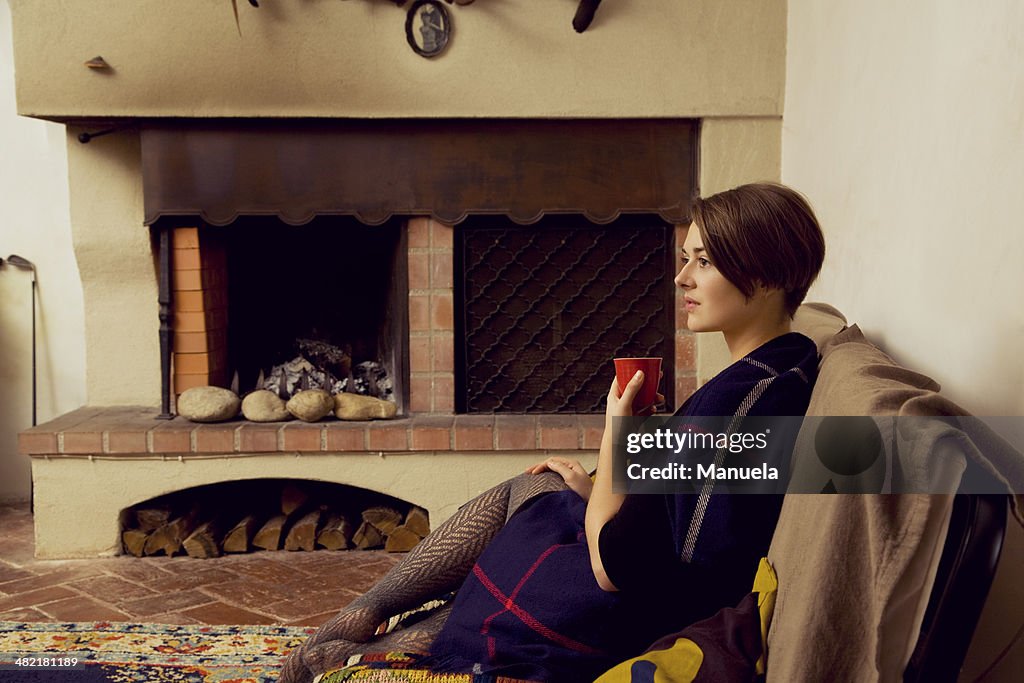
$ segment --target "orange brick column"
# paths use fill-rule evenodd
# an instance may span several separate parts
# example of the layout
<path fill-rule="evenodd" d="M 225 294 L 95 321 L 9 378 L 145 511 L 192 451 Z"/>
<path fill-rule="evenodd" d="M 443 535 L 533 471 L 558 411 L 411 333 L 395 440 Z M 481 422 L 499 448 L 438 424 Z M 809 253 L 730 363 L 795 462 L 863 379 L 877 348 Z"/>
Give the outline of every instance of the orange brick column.
<path fill-rule="evenodd" d="M 188 388 L 206 385 L 227 386 L 227 290 L 226 251 L 220 240 L 197 227 L 180 227 L 174 229 L 172 235 L 172 250 L 173 348 L 173 389 L 176 396 Z"/>
<path fill-rule="evenodd" d="M 410 411 L 424 413 L 451 413 L 454 409 L 454 323 L 453 300 L 453 228 L 428 218 L 415 218 L 408 221 L 409 321 L 410 335 Z"/>
<path fill-rule="evenodd" d="M 676 408 L 682 404 L 697 388 L 696 368 L 696 339 L 694 334 L 685 327 L 686 317 L 684 295 L 682 288 L 676 287 L 675 292 L 675 403 Z M 674 262 L 677 268 L 680 264 L 678 254 L 684 242 L 689 226 L 679 225 L 675 229 Z"/>

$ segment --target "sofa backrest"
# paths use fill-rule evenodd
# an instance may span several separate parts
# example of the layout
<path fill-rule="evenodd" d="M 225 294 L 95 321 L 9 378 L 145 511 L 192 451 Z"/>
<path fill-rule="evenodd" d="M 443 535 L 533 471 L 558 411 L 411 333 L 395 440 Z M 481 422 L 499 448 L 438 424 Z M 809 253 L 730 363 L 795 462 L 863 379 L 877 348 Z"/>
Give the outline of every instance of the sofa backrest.
<path fill-rule="evenodd" d="M 939 558 L 952 505 L 952 495 L 787 495 L 768 556 L 779 579 L 779 592 L 768 636 L 768 681 L 840 680 L 899 681 L 915 644 Z M 842 315 L 813 304 L 794 320 L 794 328 L 815 340 L 823 356 L 808 416 L 854 416 L 897 415 L 903 403 L 938 390 L 937 382 L 901 367 L 869 342 L 856 326 L 841 327 Z M 802 433 L 798 440 L 798 451 L 802 440 L 814 437 Z"/>

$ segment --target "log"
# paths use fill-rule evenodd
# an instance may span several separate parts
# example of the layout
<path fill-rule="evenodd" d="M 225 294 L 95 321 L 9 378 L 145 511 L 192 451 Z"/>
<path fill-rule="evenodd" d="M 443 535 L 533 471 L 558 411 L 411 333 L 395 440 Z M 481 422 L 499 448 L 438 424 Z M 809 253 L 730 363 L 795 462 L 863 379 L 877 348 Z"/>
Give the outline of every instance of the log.
<path fill-rule="evenodd" d="M 183 541 L 197 526 L 201 511 L 197 505 L 184 515 L 178 517 L 150 533 L 145 543 L 144 550 L 145 555 L 154 555 L 162 551 L 168 556 L 172 556 L 181 550 Z"/>
<path fill-rule="evenodd" d="M 295 340 L 301 355 L 319 370 L 333 376 L 345 376 L 351 371 L 352 365 L 351 348 L 347 351 L 341 347 L 317 340 L 303 338 Z"/>
<path fill-rule="evenodd" d="M 182 543 L 183 548 L 190 557 L 199 558 L 206 558 L 219 557 L 223 554 L 222 543 L 225 528 L 227 524 L 225 517 L 221 514 L 208 521 L 199 525 Z"/>
<path fill-rule="evenodd" d="M 122 540 L 124 548 L 127 552 L 136 557 L 142 557 L 144 554 L 144 549 L 149 533 L 140 529 L 130 529 L 122 532 Z"/>
<path fill-rule="evenodd" d="M 353 547 L 352 539 L 354 529 L 349 519 L 336 513 L 327 513 L 321 529 L 317 536 L 317 544 L 330 550 L 346 550 Z"/>
<path fill-rule="evenodd" d="M 124 554 L 139 556 L 162 554 L 170 556 L 185 553 L 192 557 L 205 558 L 260 549 L 313 550 L 319 548 L 335 550 L 383 548 L 392 552 L 408 551 L 430 532 L 428 513 L 423 508 L 389 505 L 384 497 L 367 498 L 362 512 L 350 515 L 325 503 L 325 494 L 315 482 L 279 481 L 265 483 L 257 492 L 226 489 L 216 496 L 190 497 L 177 503 L 162 497 L 129 509 L 122 516 L 121 540 Z M 234 502 L 249 501 L 237 509 Z M 374 506 L 370 500 L 383 501 Z"/>
<path fill-rule="evenodd" d="M 412 507 L 407 515 L 403 525 L 410 531 L 422 538 L 426 537 L 430 531 L 429 519 L 426 511 L 418 507 Z"/>
<path fill-rule="evenodd" d="M 281 493 L 281 512 L 286 515 L 289 515 L 305 505 L 309 500 L 310 496 L 307 490 L 295 484 L 289 483 L 284 486 Z"/>
<path fill-rule="evenodd" d="M 283 513 L 272 517 L 265 523 L 255 535 L 252 542 L 254 546 L 268 550 L 277 550 L 281 547 L 282 535 L 287 518 Z"/>
<path fill-rule="evenodd" d="M 304 507 L 298 507 L 289 514 L 276 515 L 266 522 L 256 535 L 253 541 L 253 545 L 270 550 L 278 550 L 282 548 L 291 530 L 307 513 L 308 509 Z M 315 529 L 312 536 L 315 540 Z"/>
<path fill-rule="evenodd" d="M 138 508 L 134 511 L 136 523 L 136 527 L 142 531 L 148 533 L 154 531 L 170 522 L 173 514 L 170 506 L 163 506 L 144 508 Z"/>
<path fill-rule="evenodd" d="M 384 549 L 388 552 L 405 552 L 413 549 L 422 539 L 418 534 L 408 528 L 404 525 L 399 525 L 388 535 Z"/>
<path fill-rule="evenodd" d="M 225 536 L 222 546 L 224 551 L 230 553 L 242 553 L 249 552 L 253 538 L 257 530 L 262 526 L 260 518 L 252 514 L 244 516 Z"/>
<path fill-rule="evenodd" d="M 363 550 L 380 547 L 384 542 L 384 537 L 381 533 L 378 528 L 368 522 L 364 521 L 353 535 L 352 541 L 356 547 Z"/>
<path fill-rule="evenodd" d="M 380 506 L 381 507 L 372 507 L 363 511 L 362 518 L 365 523 L 371 524 L 375 527 L 385 536 L 391 533 L 402 521 L 403 516 L 400 512 L 392 508 Z"/>
<path fill-rule="evenodd" d="M 315 549 L 317 531 L 323 510 L 317 509 L 307 513 L 297 520 L 288 532 L 284 544 L 284 549 L 290 551 L 302 550 L 311 551 Z"/>

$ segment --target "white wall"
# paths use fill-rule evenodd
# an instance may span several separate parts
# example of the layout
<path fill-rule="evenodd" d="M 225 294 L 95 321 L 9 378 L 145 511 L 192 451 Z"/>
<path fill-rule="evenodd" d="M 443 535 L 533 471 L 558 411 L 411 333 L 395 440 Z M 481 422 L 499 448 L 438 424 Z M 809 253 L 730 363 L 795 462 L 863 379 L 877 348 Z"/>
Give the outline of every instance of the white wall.
<path fill-rule="evenodd" d="M 1024 336 L 1024 134 L 1024 4 L 1017 0 L 956 1 L 934 0 L 832 2 L 789 0 L 786 102 L 783 121 L 782 180 L 808 194 L 826 232 L 828 255 L 824 270 L 808 299 L 832 302 L 898 361 L 935 377 L 946 395 L 978 415 L 1024 415 L 1024 356 L 1018 352 Z M 962 680 L 972 680 L 995 658 L 1024 620 L 1024 590 L 1018 575 L 1024 556 L 1024 534 L 1012 520 L 998 573 L 966 662 Z M 1016 681 L 1024 665 L 1024 643 L 1019 641 L 987 681 Z"/>
<path fill-rule="evenodd" d="M 36 319 L 37 332 L 38 422 L 42 422 L 83 405 L 85 398 L 84 318 L 81 285 L 72 247 L 69 211 L 65 129 L 61 125 L 16 117 L 10 10 L 8 0 L 0 0 L 0 193 L 0 257 L 6 260 L 13 253 L 24 257 L 36 264 L 38 276 Z M 17 454 L 17 432 L 31 426 L 32 396 L 31 342 L 32 308 L 31 274 L 5 265 L 0 270 L 0 502 L 29 500 L 31 487 L 29 458 Z"/>
<path fill-rule="evenodd" d="M 1024 267 L 1024 59 L 1024 5 L 1017 0 L 990 0 L 983 3 L 925 0 L 894 3 L 884 0 L 838 3 L 794 0 L 790 1 L 782 179 L 809 195 L 826 232 L 829 255 L 821 279 L 809 298 L 832 302 L 895 358 L 935 377 L 948 396 L 976 414 L 1024 415 L 1024 356 L 1017 352 L 1024 333 Z"/>

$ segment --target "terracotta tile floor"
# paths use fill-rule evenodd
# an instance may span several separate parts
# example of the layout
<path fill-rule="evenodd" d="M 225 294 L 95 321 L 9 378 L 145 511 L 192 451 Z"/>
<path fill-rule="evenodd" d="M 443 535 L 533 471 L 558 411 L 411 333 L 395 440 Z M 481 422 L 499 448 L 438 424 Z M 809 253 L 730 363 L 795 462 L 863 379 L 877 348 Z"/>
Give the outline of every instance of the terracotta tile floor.
<path fill-rule="evenodd" d="M 401 555 L 375 551 L 262 552 L 203 560 L 186 557 L 118 558 L 87 560 L 34 560 L 32 518 L 27 506 L 0 505 L 0 621 L 138 621 L 181 624 L 253 624 L 318 625 L 366 589 L 399 560 Z"/>

